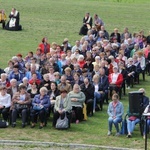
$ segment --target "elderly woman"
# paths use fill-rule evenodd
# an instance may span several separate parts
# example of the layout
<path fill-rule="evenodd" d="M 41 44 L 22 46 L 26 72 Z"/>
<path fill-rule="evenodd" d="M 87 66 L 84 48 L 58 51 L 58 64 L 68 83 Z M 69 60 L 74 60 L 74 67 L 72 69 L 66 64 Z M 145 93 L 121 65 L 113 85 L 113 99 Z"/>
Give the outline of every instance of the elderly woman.
<path fill-rule="evenodd" d="M 122 120 L 122 116 L 124 112 L 124 110 L 122 102 L 119 101 L 119 95 L 117 94 L 113 94 L 112 98 L 112 102 L 110 102 L 108 108 L 107 112 L 109 116 L 108 121 L 108 134 L 106 135 L 110 136 L 112 133 L 112 125 L 113 123 L 115 127 L 117 132 L 116 131 L 116 136 L 117 136 L 121 135 L 119 133 L 119 129 L 118 122 L 119 124 Z"/>
<path fill-rule="evenodd" d="M 31 122 L 32 120 L 31 128 L 34 128 L 35 127 L 35 123 L 37 120 L 37 116 L 39 115 L 40 124 L 39 129 L 42 129 L 46 124 L 45 125 L 46 121 L 46 117 L 47 117 L 46 115 L 49 109 L 50 105 L 50 98 L 47 94 L 48 91 L 46 87 L 42 87 L 41 89 L 40 87 L 40 94 L 36 95 L 35 96 L 32 102 L 32 106 L 33 106 L 31 110 Z"/>
<path fill-rule="evenodd" d="M 108 78 L 109 80 L 109 82 L 110 86 L 109 84 L 110 92 L 110 96 L 112 96 L 112 92 L 113 90 L 117 92 L 119 92 L 120 89 L 122 85 L 123 81 L 123 75 L 122 74 L 118 72 L 118 67 L 113 67 L 113 73 L 109 74 Z"/>
<path fill-rule="evenodd" d="M 85 95 L 84 93 L 80 91 L 80 86 L 78 84 L 74 84 L 73 89 L 73 91 L 69 92 L 68 95 L 71 101 L 72 109 L 75 113 L 76 119 L 76 124 L 77 124 L 83 119 L 82 115 L 83 117 L 83 104 L 85 101 Z"/>
<path fill-rule="evenodd" d="M 0 85 L 2 86 L 6 86 L 8 88 L 10 85 L 10 83 L 8 79 L 7 78 L 7 74 L 6 73 L 2 73 L 0 76 L 1 77 L 0 80 Z"/>
<path fill-rule="evenodd" d="M 51 82 L 49 79 L 49 74 L 44 74 L 43 77 L 44 80 L 40 83 L 39 88 L 44 87 L 45 87 L 49 90 L 50 90 L 50 86 Z"/>
<path fill-rule="evenodd" d="M 131 58 L 128 59 L 128 64 L 126 65 L 127 75 L 126 81 L 127 85 L 127 89 L 130 89 L 131 80 L 133 79 L 136 72 L 136 68 L 134 64 L 133 63 L 133 59 Z"/>
<path fill-rule="evenodd" d="M 21 113 L 22 119 L 22 126 L 24 129 L 27 120 L 27 116 L 29 108 L 30 108 L 31 100 L 30 96 L 27 92 L 26 90 L 26 86 L 22 85 L 19 88 L 19 92 L 16 92 L 13 97 L 12 100 L 12 104 L 10 110 L 12 110 L 12 127 L 15 127 L 16 125 L 17 114 Z"/>
<path fill-rule="evenodd" d="M 1 86 L 0 89 L 0 114 L 2 114 L 3 118 L 3 120 L 8 121 L 8 117 L 9 111 L 11 104 L 11 98 L 10 94 L 7 94 L 7 91 L 6 86 Z"/>
<path fill-rule="evenodd" d="M 17 80 L 15 79 L 11 79 L 10 82 L 10 86 L 7 90 L 7 94 L 8 92 L 11 96 L 12 98 L 13 96 L 17 91 L 18 93 L 18 89 Z"/>
<path fill-rule="evenodd" d="M 69 128 L 70 126 L 70 113 L 72 108 L 71 106 L 71 102 L 69 96 L 67 95 L 67 91 L 65 89 L 61 89 L 60 92 L 61 94 L 60 95 L 56 97 L 56 101 L 54 107 L 53 123 L 53 127 L 55 127 L 57 120 L 59 117 L 64 118 L 66 113 L 67 116 L 69 121 Z"/>

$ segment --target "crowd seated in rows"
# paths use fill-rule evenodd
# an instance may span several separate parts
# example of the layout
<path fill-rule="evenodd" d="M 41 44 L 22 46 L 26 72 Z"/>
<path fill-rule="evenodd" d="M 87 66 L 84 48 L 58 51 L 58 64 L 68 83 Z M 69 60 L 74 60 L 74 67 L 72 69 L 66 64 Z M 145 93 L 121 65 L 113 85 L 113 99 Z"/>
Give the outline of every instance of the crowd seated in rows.
<path fill-rule="evenodd" d="M 52 112 L 54 117 L 53 122 L 54 127 L 58 117 L 64 117 L 64 112 L 66 112 L 70 123 L 72 121 L 70 116 L 74 114 L 76 118 L 74 122 L 79 123 L 83 120 L 83 111 L 86 105 L 86 113 L 90 118 L 98 110 L 103 110 L 103 105 L 106 101 L 107 105 L 109 102 L 109 98 L 113 97 L 114 103 L 109 105 L 111 109 L 116 106 L 116 102 L 120 104 L 118 95 L 122 97 L 122 90 L 126 91 L 134 85 L 139 83 L 139 75 L 142 74 L 144 78 L 146 73 L 150 75 L 150 39 L 148 34 L 147 38 L 142 31 L 132 35 L 128 28 L 124 28 L 123 33 L 119 33 L 119 29 L 115 28 L 110 34 L 106 29 L 106 26 L 96 13 L 94 16 L 94 26 L 92 26 L 92 18 L 88 12 L 84 18 L 84 22 L 79 34 L 83 35 L 80 40 L 76 40 L 74 46 L 72 46 L 67 38 L 66 38 L 59 44 L 55 42 L 49 43 L 47 37 L 42 38 L 42 42 L 38 43 L 35 52 L 29 51 L 27 55 L 17 54 L 8 61 L 8 66 L 1 70 L 0 86 L 5 86 L 5 90 L 11 98 L 12 103 L 10 107 L 11 113 L 11 117 L 12 126 L 15 127 L 17 114 L 21 114 L 22 120 L 22 127 L 25 127 L 28 116 L 31 123 L 31 127 L 34 127 L 37 122 L 37 116 L 40 121 L 40 128 L 43 128 L 47 122 L 47 118 Z M 17 112 L 14 108 L 14 104 L 17 102 L 16 97 L 16 93 L 21 94 L 21 98 L 25 99 L 24 94 L 31 95 L 26 103 L 30 102 L 30 107 L 29 112 L 22 110 Z M 42 108 L 46 108 L 47 109 L 33 110 L 34 104 L 40 104 Z M 111 129 L 112 119 L 111 117 L 109 129 L 110 133 Z M 4 112 L 3 119 L 8 121 L 8 117 L 6 117 Z M 115 121 L 114 123 L 118 134 L 118 128 Z M 26 90 L 20 88 L 26 86 Z M 4 104 L 0 100 L 0 106 Z M 1 107 L 2 110 L 0 112 L 3 112 L 4 107 Z M 24 100 L 20 102 L 18 103 L 24 103 Z M 114 91 L 117 95 L 113 95 Z M 68 102 L 68 98 L 72 102 Z M 67 100 L 61 100 L 66 98 Z M 0 93 L 4 90 L 2 89 Z"/>

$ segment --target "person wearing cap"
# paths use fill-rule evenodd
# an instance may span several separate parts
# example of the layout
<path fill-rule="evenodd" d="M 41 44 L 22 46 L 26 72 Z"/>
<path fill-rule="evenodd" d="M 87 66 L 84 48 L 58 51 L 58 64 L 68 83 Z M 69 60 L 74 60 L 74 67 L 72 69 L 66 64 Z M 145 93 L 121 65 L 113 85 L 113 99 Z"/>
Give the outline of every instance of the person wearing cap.
<path fill-rule="evenodd" d="M 55 127 L 56 125 L 57 120 L 60 116 L 62 120 L 65 116 L 66 115 L 68 119 L 68 124 L 70 128 L 71 115 L 71 113 L 70 115 L 72 109 L 71 102 L 71 101 L 68 95 L 67 96 L 67 92 L 66 90 L 62 88 L 60 91 L 61 94 L 60 95 L 56 97 L 56 99 L 54 107 L 53 123 L 52 126 Z"/>
<path fill-rule="evenodd" d="M 20 86 L 19 87 L 19 91 L 14 94 L 12 100 L 11 109 L 10 107 L 11 113 L 11 117 L 12 127 L 14 128 L 16 125 L 17 115 L 20 114 L 21 114 L 22 122 L 22 127 L 23 129 L 26 125 L 27 121 L 27 116 L 30 108 L 31 100 L 30 96 L 27 92 L 26 86 L 22 85 Z M 26 104 L 26 107 L 22 107 L 20 106 L 25 106 Z M 19 106 L 21 107 L 18 107 Z"/>
<path fill-rule="evenodd" d="M 65 52 L 68 50 L 71 50 L 71 46 L 68 42 L 68 38 L 67 40 L 64 40 L 61 47 L 62 51 Z"/>
<path fill-rule="evenodd" d="M 0 87 L 0 114 L 2 114 L 3 118 L 4 121 L 8 121 L 8 117 L 11 104 L 11 95 L 9 94 L 7 94 L 7 90 L 6 86 L 2 85 Z"/>
<path fill-rule="evenodd" d="M 80 30 L 79 35 L 87 35 L 87 32 L 90 28 L 91 30 L 93 20 L 91 16 L 90 17 L 90 13 L 86 13 L 84 18 L 83 19 L 83 24 Z"/>

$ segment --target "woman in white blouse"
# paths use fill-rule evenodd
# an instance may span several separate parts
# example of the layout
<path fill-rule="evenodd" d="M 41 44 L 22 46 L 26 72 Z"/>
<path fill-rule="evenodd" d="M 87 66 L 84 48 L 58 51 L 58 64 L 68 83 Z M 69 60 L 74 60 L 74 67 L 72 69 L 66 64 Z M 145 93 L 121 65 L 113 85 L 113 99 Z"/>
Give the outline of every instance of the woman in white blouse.
<path fill-rule="evenodd" d="M 3 118 L 3 120 L 8 121 L 9 110 L 11 105 L 11 98 L 10 94 L 7 94 L 7 90 L 5 86 L 1 86 L 0 89 L 0 114 L 2 114 Z"/>

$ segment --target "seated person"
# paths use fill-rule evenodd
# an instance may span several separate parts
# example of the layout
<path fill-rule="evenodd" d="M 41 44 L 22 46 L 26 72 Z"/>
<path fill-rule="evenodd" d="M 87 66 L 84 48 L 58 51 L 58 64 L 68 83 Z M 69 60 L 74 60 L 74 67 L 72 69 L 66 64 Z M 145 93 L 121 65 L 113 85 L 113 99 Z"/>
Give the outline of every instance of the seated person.
<path fill-rule="evenodd" d="M 6 15 L 4 11 L 5 10 L 0 10 L 0 23 L 2 23 L 2 27 L 4 30 L 5 26 L 6 19 Z"/>
<path fill-rule="evenodd" d="M 112 96 L 112 92 L 114 89 L 115 92 L 119 92 L 119 90 L 121 87 L 123 82 L 123 78 L 122 74 L 118 72 L 118 68 L 117 67 L 113 67 L 113 71 L 114 73 L 109 74 L 108 78 L 109 80 L 109 82 L 110 86 L 109 84 L 110 92 L 110 96 Z"/>
<path fill-rule="evenodd" d="M 67 91 L 65 89 L 61 89 L 60 92 L 61 94 L 60 95 L 56 97 L 56 101 L 54 107 L 53 123 L 53 127 L 57 126 L 56 125 L 57 120 L 59 117 L 64 118 L 65 116 L 65 112 L 67 116 L 69 121 L 69 128 L 70 126 L 70 119 L 71 107 L 72 109 L 71 104 L 71 102 L 69 96 L 67 95 Z"/>
<path fill-rule="evenodd" d="M 91 18 L 90 13 L 86 13 L 84 18 L 83 19 L 83 25 L 80 30 L 79 34 L 82 35 L 86 35 L 89 28 L 90 30 L 92 26 L 92 16 Z"/>
<path fill-rule="evenodd" d="M 131 81 L 134 77 L 136 70 L 136 68 L 133 63 L 133 59 L 131 58 L 128 59 L 128 64 L 126 65 L 127 75 L 126 81 L 127 85 L 127 89 L 130 89 Z"/>
<path fill-rule="evenodd" d="M 27 91 L 30 95 L 31 96 L 31 100 L 33 100 L 34 96 L 38 94 L 39 94 L 38 85 L 36 82 L 32 82 L 34 83 L 30 84 L 30 89 L 27 90 Z"/>
<path fill-rule="evenodd" d="M 119 101 L 119 95 L 115 93 L 114 95 L 113 93 L 112 99 L 113 101 L 109 103 L 108 109 L 107 112 L 109 116 L 108 121 L 108 134 L 107 134 L 109 137 L 112 133 L 112 125 L 113 123 L 115 127 L 117 132 L 116 131 L 116 136 L 119 136 L 119 134 L 120 136 L 118 123 L 122 122 L 122 118 L 124 111 L 124 110 L 122 102 Z"/>
<path fill-rule="evenodd" d="M 34 128 L 35 126 L 36 121 L 37 123 L 37 116 L 39 116 L 40 124 L 39 129 L 42 129 L 46 124 L 46 116 L 47 118 L 46 113 L 47 113 L 50 106 L 50 99 L 49 95 L 47 95 L 48 90 L 47 89 L 46 87 L 42 87 L 41 89 L 40 87 L 40 94 L 36 95 L 35 96 L 32 102 L 32 106 L 33 106 L 31 110 L 31 122 L 32 120 L 31 128 Z"/>
<path fill-rule="evenodd" d="M 26 86 L 22 85 L 19 88 L 19 92 L 16 92 L 13 97 L 12 100 L 12 104 L 10 110 L 12 110 L 12 127 L 14 128 L 16 125 L 17 114 L 21 113 L 22 121 L 22 128 L 24 128 L 26 124 L 27 119 L 28 111 L 30 107 L 31 101 L 30 95 L 28 94 L 26 90 Z"/>
<path fill-rule="evenodd" d="M 127 120 L 127 129 L 128 133 L 127 138 L 131 138 L 132 136 L 132 134 L 134 130 L 136 124 L 140 122 L 140 120 L 141 114 L 144 110 L 149 104 L 149 99 L 146 95 L 145 97 L 145 89 L 141 88 L 138 90 L 143 93 L 143 103 L 141 103 L 141 105 L 139 115 L 135 116 L 137 115 L 132 116 L 134 115 L 129 115 L 129 118 Z M 143 134 L 145 135 L 145 130 Z"/>
<path fill-rule="evenodd" d="M 14 8 L 12 8 L 12 10 L 9 16 L 10 19 L 5 27 L 6 30 L 15 31 L 17 31 L 22 30 L 22 26 L 20 25 L 19 24 L 20 19 L 20 15 L 18 11 Z"/>
<path fill-rule="evenodd" d="M 11 104 L 11 98 L 10 94 L 7 94 L 7 90 L 6 86 L 1 86 L 0 89 L 0 114 L 2 114 L 3 118 L 4 121 L 8 121 L 8 117 L 9 111 Z"/>
<path fill-rule="evenodd" d="M 83 92 L 80 91 L 80 86 L 78 84 L 74 84 L 73 89 L 74 90 L 68 93 L 69 98 L 71 101 L 72 110 L 76 113 L 75 114 L 76 124 L 78 124 L 80 120 L 81 122 L 83 119 L 83 104 L 85 100 L 85 96 Z"/>
<path fill-rule="evenodd" d="M 52 111 L 54 111 L 54 106 L 56 101 L 56 97 L 60 95 L 60 92 L 57 87 L 57 83 L 53 81 L 52 81 L 50 85 L 50 91 L 49 89 L 48 94 L 50 97 L 50 103 L 51 101 L 50 111 L 54 112 Z"/>

